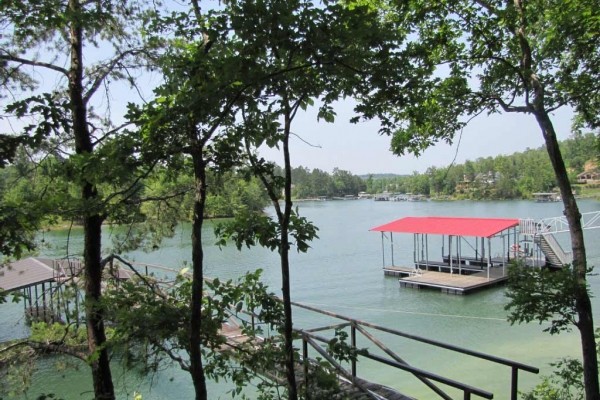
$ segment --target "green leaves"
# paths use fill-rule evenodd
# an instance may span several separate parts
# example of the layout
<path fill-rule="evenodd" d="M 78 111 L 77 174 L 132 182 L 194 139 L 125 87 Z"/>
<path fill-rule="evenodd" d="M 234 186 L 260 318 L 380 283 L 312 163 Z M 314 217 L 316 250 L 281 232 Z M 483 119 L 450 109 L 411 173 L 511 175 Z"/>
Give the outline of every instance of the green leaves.
<path fill-rule="evenodd" d="M 509 286 L 506 294 L 509 299 L 505 309 L 509 311 L 508 321 L 512 324 L 517 323 L 528 323 L 536 320 L 539 324 L 549 323 L 551 324 L 543 330 L 553 334 L 571 330 L 573 326 L 577 326 L 577 313 L 575 301 L 577 291 L 589 289 L 587 287 L 583 288 L 572 268 L 565 267 L 557 271 L 551 271 L 547 269 L 531 268 L 519 266 L 513 266 L 510 271 Z"/>
<path fill-rule="evenodd" d="M 215 235 L 219 238 L 217 243 L 220 247 L 226 245 L 228 240 L 232 240 L 239 250 L 244 246 L 249 248 L 253 246 L 258 245 L 267 248 L 272 251 L 281 251 L 282 242 L 281 237 L 281 225 L 270 217 L 260 212 L 249 212 L 243 209 L 230 221 L 216 225 L 215 230 Z M 292 212 L 290 216 L 289 231 L 289 235 L 294 238 L 294 242 L 298 252 L 306 252 L 310 247 L 309 242 L 318 237 L 317 235 L 318 229 L 304 217 L 298 216 L 297 212 Z"/>

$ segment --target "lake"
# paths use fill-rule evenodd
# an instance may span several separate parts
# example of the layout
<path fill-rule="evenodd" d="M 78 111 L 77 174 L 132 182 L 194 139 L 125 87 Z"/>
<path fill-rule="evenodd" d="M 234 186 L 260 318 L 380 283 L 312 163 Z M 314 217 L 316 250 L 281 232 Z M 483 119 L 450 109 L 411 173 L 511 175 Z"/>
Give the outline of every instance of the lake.
<path fill-rule="evenodd" d="M 449 295 L 434 291 L 400 288 L 397 279 L 383 276 L 380 234 L 368 229 L 395 219 L 407 216 L 442 216 L 532 218 L 558 217 L 562 215 L 563 203 L 535 203 L 530 201 L 380 202 L 370 200 L 303 202 L 297 204 L 301 215 L 306 217 L 319 228 L 319 237 L 307 254 L 292 253 L 291 277 L 292 299 L 296 301 L 409 333 L 487 353 L 538 367 L 543 375 L 552 371 L 547 364 L 565 356 L 578 357 L 580 350 L 578 332 L 552 336 L 542 331 L 545 326 L 536 324 L 510 326 L 506 321 L 504 287 L 497 287 L 466 296 Z M 510 383 L 510 369 L 379 333 L 376 335 L 411 365 L 494 392 L 496 398 L 508 398 Z M 277 254 L 261 249 L 237 251 L 233 245 L 220 249 L 214 245 L 211 223 L 206 223 L 205 276 L 232 278 L 261 267 L 264 271 L 263 278 L 275 293 L 280 293 L 280 274 Z M 120 398 L 132 398 L 135 391 L 143 394 L 143 399 L 193 398 L 193 388 L 187 374 L 174 367 L 167 368 L 151 377 L 142 377 L 121 371 L 116 366 L 113 373 Z M 31 378 L 33 385 L 28 398 L 40 393 L 54 393 L 67 399 L 92 399 L 89 371 L 84 365 L 77 371 L 58 371 L 51 360 L 46 360 Z M 134 252 L 128 255 L 132 260 L 178 268 L 191 261 L 189 226 L 180 227 L 176 236 L 165 241 L 162 249 L 150 253 Z M 429 389 L 406 373 L 377 365 L 369 361 L 360 361 L 358 367 L 359 375 L 396 388 L 408 395 L 421 399 L 434 398 Z M 66 232 L 56 231 L 45 233 L 43 240 L 52 246 L 42 250 L 41 255 L 62 258 L 67 250 L 73 255 L 80 251 L 82 243 L 81 232 L 76 230 L 68 237 Z M 23 320 L 22 306 L 17 304 L 0 305 L 0 340 L 25 336 L 27 329 Z M 395 265 L 412 265 L 412 235 L 394 235 Z M 328 324 L 333 320 L 294 308 L 295 327 L 305 328 Z M 589 263 L 594 266 L 600 259 L 600 230 L 590 230 L 585 232 Z M 590 276 L 590 286 L 596 296 L 592 298 L 596 323 L 600 320 L 600 277 Z M 210 398 L 231 398 L 226 383 L 210 384 Z M 539 382 L 539 376 L 520 371 L 519 380 L 521 389 L 527 389 Z M 593 200 L 578 200 L 581 213 L 600 210 L 600 203 Z M 568 236 L 562 233 L 559 238 L 564 247 L 568 242 Z M 109 244 L 110 236 L 107 232 L 104 243 Z"/>

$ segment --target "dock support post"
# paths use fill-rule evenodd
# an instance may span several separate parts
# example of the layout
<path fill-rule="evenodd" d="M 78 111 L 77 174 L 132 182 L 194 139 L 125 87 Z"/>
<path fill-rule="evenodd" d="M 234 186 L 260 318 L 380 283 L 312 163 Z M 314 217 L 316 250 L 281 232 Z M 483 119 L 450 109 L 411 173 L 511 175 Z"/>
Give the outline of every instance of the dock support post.
<path fill-rule="evenodd" d="M 490 267 L 492 266 L 491 251 L 491 240 L 492 239 L 488 238 L 488 259 L 487 278 L 489 282 L 490 276 Z"/>
<path fill-rule="evenodd" d="M 428 236 L 426 233 L 425 238 L 425 249 L 426 259 L 425 257 L 426 263 L 426 269 L 428 272 L 429 268 L 429 259 L 428 242 Z"/>
<path fill-rule="evenodd" d="M 418 247 L 417 242 L 418 238 L 418 234 L 413 234 L 413 262 L 415 263 L 415 267 L 416 266 L 418 255 Z"/>
<path fill-rule="evenodd" d="M 394 246 L 393 237 L 393 233 L 390 233 L 390 238 L 391 256 L 391 265 L 393 266 L 395 265 L 394 260 Z"/>
<path fill-rule="evenodd" d="M 381 236 L 382 250 L 382 265 L 385 269 L 385 253 L 384 236 L 384 232 L 381 232 Z"/>
<path fill-rule="evenodd" d="M 43 311 L 43 321 L 47 323 L 48 321 L 47 310 L 46 293 L 46 289 L 45 284 L 43 281 L 41 285 L 42 289 L 42 293 Z"/>
<path fill-rule="evenodd" d="M 453 264 L 452 245 L 452 235 L 449 235 L 449 252 L 450 258 L 449 262 L 450 266 L 450 274 L 453 275 Z M 441 273 L 441 270 L 440 271 Z"/>

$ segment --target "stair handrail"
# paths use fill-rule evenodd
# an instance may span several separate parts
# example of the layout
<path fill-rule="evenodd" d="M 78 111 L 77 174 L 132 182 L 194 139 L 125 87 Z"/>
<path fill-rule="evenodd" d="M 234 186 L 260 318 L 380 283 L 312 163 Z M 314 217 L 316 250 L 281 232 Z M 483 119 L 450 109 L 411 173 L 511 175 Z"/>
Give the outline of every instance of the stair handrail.
<path fill-rule="evenodd" d="M 543 233 L 539 235 L 542 236 L 550 248 L 556 256 L 561 264 L 564 265 L 571 263 L 572 259 L 571 252 L 565 252 L 560 244 L 556 239 L 552 233 Z"/>

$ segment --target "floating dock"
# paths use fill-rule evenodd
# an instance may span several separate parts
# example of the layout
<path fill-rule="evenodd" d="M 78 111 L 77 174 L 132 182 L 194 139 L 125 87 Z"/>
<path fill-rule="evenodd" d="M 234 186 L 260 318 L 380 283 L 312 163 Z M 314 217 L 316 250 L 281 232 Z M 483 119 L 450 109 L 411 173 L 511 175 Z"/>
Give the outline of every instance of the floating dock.
<path fill-rule="evenodd" d="M 391 252 L 391 265 L 385 262 L 384 254 L 383 270 L 385 275 L 397 276 L 401 287 L 438 289 L 445 293 L 456 294 L 467 294 L 481 289 L 500 284 L 508 280 L 508 265 L 519 256 L 520 249 L 517 231 L 520 221 L 516 219 L 498 218 L 431 217 L 405 217 L 371 229 L 382 234 L 382 249 L 385 249 L 385 241 L 389 240 Z M 413 234 L 412 267 L 397 266 L 394 262 L 394 248 L 393 233 Z M 429 235 L 441 236 L 441 258 L 430 258 Z M 497 247 L 493 250 L 492 241 Z"/>
<path fill-rule="evenodd" d="M 388 266 L 384 268 L 384 275 L 399 277 L 399 282 L 401 287 L 420 289 L 437 289 L 444 293 L 461 295 L 465 294 L 469 294 L 478 290 L 495 286 L 505 283 L 508 279 L 506 272 L 501 268 L 492 268 L 489 272 L 489 279 L 487 270 L 469 274 L 465 274 L 431 271 L 422 270 L 418 271 L 414 268 L 408 267 Z"/>

